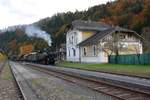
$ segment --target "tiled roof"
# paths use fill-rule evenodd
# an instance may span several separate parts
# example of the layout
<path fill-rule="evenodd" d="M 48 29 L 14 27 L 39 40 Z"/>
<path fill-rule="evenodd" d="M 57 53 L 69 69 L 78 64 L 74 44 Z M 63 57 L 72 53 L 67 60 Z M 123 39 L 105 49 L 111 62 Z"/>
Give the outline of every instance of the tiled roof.
<path fill-rule="evenodd" d="M 80 46 L 89 45 L 98 43 L 100 39 L 101 39 L 108 34 L 110 34 L 114 32 L 123 32 L 132 33 L 138 36 L 138 37 L 142 37 L 135 32 L 131 30 L 126 29 L 116 26 L 118 27 L 113 27 L 109 28 L 106 30 L 99 32 L 98 32 L 85 40 L 78 44 Z"/>
<path fill-rule="evenodd" d="M 83 46 L 89 44 L 87 45 L 93 44 L 97 44 L 95 43 L 100 42 L 98 41 L 106 35 L 112 32 L 113 30 L 114 32 L 114 28 L 110 28 L 110 29 L 99 32 L 93 35 L 87 39 L 78 44 L 78 45 Z"/>
<path fill-rule="evenodd" d="M 77 20 L 75 21 L 73 21 L 72 24 L 73 28 L 75 28 L 81 30 L 93 30 L 100 31 L 107 30 L 107 29 L 112 27 L 113 26 L 100 22 L 87 21 Z"/>

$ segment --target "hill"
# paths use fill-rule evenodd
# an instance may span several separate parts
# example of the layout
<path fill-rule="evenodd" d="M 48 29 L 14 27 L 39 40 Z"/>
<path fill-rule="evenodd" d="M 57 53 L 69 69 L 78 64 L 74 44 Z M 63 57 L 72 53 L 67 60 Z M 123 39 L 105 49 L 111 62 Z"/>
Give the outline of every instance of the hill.
<path fill-rule="evenodd" d="M 144 51 L 146 52 L 150 52 L 150 47 L 149 49 L 150 43 L 150 17 L 150 0 L 117 0 L 113 2 L 109 2 L 106 4 L 104 4 L 96 6 L 90 8 L 86 11 L 80 11 L 63 13 L 59 13 L 51 17 L 45 18 L 33 24 L 39 27 L 47 33 L 50 34 L 52 42 L 52 46 L 53 50 L 57 50 L 55 49 L 59 48 L 60 44 L 65 43 L 65 38 L 66 26 L 75 20 L 88 20 L 100 22 L 104 22 L 109 24 L 116 25 L 133 30 L 137 32 L 142 35 L 145 39 L 144 44 Z M 43 48 L 42 45 L 36 43 L 40 43 L 35 41 L 38 39 L 36 38 L 26 36 L 26 34 L 17 34 L 17 32 L 15 31 L 10 33 L 14 33 L 9 36 L 10 32 L 5 32 L 4 36 L 1 36 L 0 39 L 1 44 L 3 41 L 3 44 L 0 48 L 2 48 L 7 52 L 13 51 L 12 50 L 10 47 L 9 42 L 16 41 L 15 39 L 17 39 L 16 46 L 17 44 L 17 46 L 21 45 L 25 43 L 28 43 L 32 41 L 36 46 L 36 47 Z M 18 35 L 20 36 L 20 40 L 18 40 Z M 48 47 L 47 43 L 44 47 Z M 10 48 L 9 50 L 5 50 L 6 48 Z M 44 42 L 41 43 L 44 44 Z M 5 38 L 7 39 L 2 39 Z"/>
<path fill-rule="evenodd" d="M 150 41 L 150 39 L 148 39 L 150 36 L 150 13 L 150 0 L 117 0 L 113 2 L 109 2 L 106 4 L 95 6 L 91 8 L 90 8 L 86 11 L 79 12 L 77 11 L 74 13 L 70 12 L 57 14 L 51 17 L 52 18 L 47 18 L 43 19 L 36 23 L 40 26 L 40 27 L 49 33 L 51 33 L 53 41 L 53 47 L 58 48 L 61 43 L 65 43 L 65 26 L 71 23 L 72 21 L 77 20 L 88 20 L 95 21 L 99 22 L 99 21 L 114 25 L 120 26 L 126 28 L 133 30 L 142 35 L 146 40 L 146 43 L 144 40 L 144 50 L 145 52 L 149 52 L 150 51 L 149 48 L 146 48 Z"/>

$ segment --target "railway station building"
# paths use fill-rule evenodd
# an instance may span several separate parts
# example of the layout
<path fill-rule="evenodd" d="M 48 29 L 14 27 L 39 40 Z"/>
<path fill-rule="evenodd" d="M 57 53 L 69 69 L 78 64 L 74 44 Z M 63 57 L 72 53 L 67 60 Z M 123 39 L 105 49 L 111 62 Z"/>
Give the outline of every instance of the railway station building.
<path fill-rule="evenodd" d="M 119 52 L 119 55 L 134 54 L 141 54 L 143 53 L 142 46 L 142 39 L 143 39 L 139 34 L 134 31 L 116 26 L 109 25 L 101 22 L 93 22 L 89 21 L 75 20 L 77 21 L 73 21 L 71 25 L 70 24 L 69 29 L 66 35 L 66 60 L 69 61 L 75 62 L 90 63 L 107 63 L 108 61 L 108 56 L 111 55 L 116 55 L 115 51 L 116 49 L 118 54 Z"/>

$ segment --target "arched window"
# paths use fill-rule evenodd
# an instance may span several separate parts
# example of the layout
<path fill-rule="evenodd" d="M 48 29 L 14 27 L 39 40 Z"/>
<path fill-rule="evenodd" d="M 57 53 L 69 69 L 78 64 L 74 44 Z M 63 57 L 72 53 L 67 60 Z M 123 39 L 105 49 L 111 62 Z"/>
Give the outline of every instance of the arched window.
<path fill-rule="evenodd" d="M 72 47 L 73 52 L 73 56 L 76 56 L 76 50 L 73 48 Z"/>
<path fill-rule="evenodd" d="M 83 48 L 83 53 L 85 57 L 87 55 L 86 48 Z"/>
<path fill-rule="evenodd" d="M 73 35 L 72 38 L 72 45 L 74 41 Z"/>
<path fill-rule="evenodd" d="M 70 48 L 69 50 L 69 57 L 70 55 Z"/>
<path fill-rule="evenodd" d="M 71 44 L 71 39 L 69 37 L 69 44 Z"/>
<path fill-rule="evenodd" d="M 93 46 L 93 55 L 96 56 L 96 46 Z"/>

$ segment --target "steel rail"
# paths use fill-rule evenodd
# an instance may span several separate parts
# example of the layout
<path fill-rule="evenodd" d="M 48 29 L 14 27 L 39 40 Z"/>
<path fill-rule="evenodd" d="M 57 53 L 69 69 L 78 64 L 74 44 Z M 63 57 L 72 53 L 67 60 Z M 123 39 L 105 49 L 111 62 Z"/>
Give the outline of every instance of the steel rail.
<path fill-rule="evenodd" d="M 17 86 L 19 91 L 20 91 L 21 95 L 22 95 L 22 99 L 24 100 L 28 100 L 27 99 L 23 91 L 23 89 L 22 89 L 20 84 L 16 78 L 16 75 L 12 69 L 12 68 L 9 62 L 8 62 L 10 69 L 11 72 Z"/>
<path fill-rule="evenodd" d="M 121 94 L 119 94 L 122 93 L 126 92 L 127 94 L 130 93 L 128 94 L 133 94 L 142 95 L 148 97 L 146 96 L 150 97 L 150 93 L 146 93 L 137 91 L 130 88 L 124 87 L 125 86 L 120 86 L 108 83 L 109 82 L 100 81 L 96 81 L 98 80 L 83 77 L 74 75 L 60 71 L 62 72 L 59 71 L 53 70 L 50 69 L 37 66 L 36 67 L 32 65 L 32 67 L 30 64 L 30 67 L 43 72 L 48 74 L 52 74 L 53 71 L 53 75 L 64 80 L 74 83 L 75 83 L 79 85 L 82 85 L 77 83 L 77 82 L 73 80 L 70 79 L 73 78 L 75 78 L 79 80 L 79 78 L 81 82 L 81 80 L 84 81 L 82 80 L 89 82 L 95 83 L 99 86 L 97 87 L 86 86 L 87 87 L 93 90 L 103 93 L 116 98 L 120 99 L 121 100 L 130 100 L 128 99 L 131 98 L 133 98 L 133 95 L 131 95 L 131 97 L 128 97 L 129 98 L 127 99 L 126 99 L 127 97 L 127 96 L 123 97 L 123 94 L 122 95 L 121 97 Z M 111 89 L 114 90 L 116 89 L 117 91 L 120 90 L 122 91 L 119 93 L 118 93 L 118 95 L 114 95 L 113 92 L 110 92 Z M 104 88 L 105 87 L 107 88 L 104 90 L 108 90 L 109 91 L 104 91 L 99 88 L 101 88 L 100 84 L 102 84 Z M 66 77 L 68 77 L 72 77 L 69 79 Z M 82 84 L 83 85 L 81 86 L 85 86 L 85 85 Z M 57 76 L 56 74 L 57 72 Z M 54 74 L 55 72 L 55 75 Z"/>

